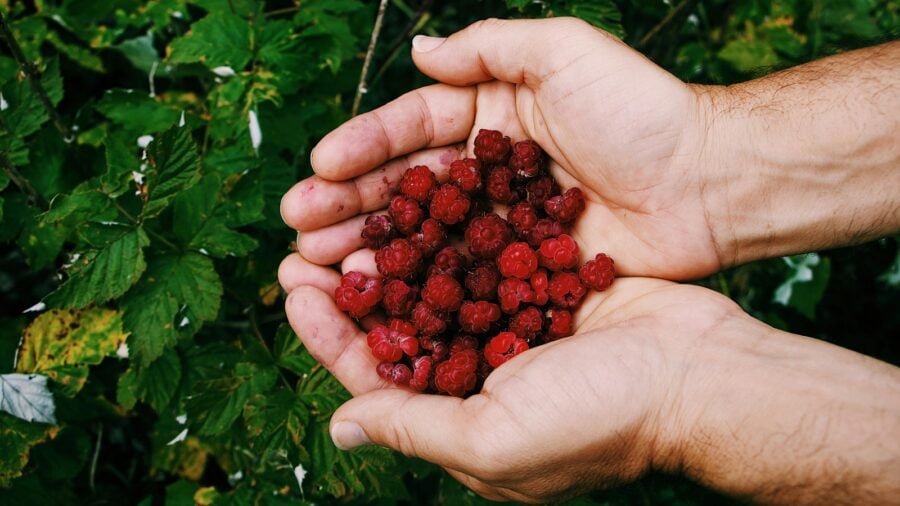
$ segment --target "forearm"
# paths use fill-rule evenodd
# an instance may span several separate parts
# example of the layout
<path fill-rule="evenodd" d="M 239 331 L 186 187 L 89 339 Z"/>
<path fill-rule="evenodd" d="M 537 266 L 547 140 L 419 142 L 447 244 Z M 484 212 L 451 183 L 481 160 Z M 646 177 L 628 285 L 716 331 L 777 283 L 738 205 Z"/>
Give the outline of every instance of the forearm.
<path fill-rule="evenodd" d="M 708 217 L 723 263 L 727 266 L 770 257 L 862 242 L 900 231 L 900 41 L 834 56 L 732 87 L 699 87 L 701 101 L 707 102 L 709 132 L 702 165 L 708 182 L 704 195 Z"/>

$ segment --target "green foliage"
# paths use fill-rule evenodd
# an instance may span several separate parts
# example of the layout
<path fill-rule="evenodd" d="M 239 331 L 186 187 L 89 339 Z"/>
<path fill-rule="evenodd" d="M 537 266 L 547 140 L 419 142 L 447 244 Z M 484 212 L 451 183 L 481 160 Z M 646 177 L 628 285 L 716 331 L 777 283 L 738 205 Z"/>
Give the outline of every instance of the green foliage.
<path fill-rule="evenodd" d="M 350 396 L 307 352 L 283 320 L 275 269 L 295 236 L 280 223 L 280 195 L 311 172 L 308 160 L 313 143 L 348 117 L 378 3 L 361 0 L 47 0 L 37 2 L 0 2 L 2 12 L 27 59 L 38 65 L 40 85 L 73 136 L 65 138 L 12 57 L 0 53 L 0 299 L 8 312 L 0 317 L 0 381 L 8 413 L 0 411 L 0 504 L 32 504 L 39 495 L 45 503 L 211 504 L 408 503 L 481 504 L 485 502 L 433 466 L 377 448 L 338 452 L 327 433 L 331 413 Z M 408 53 L 410 33 L 446 35 L 481 17 L 575 16 L 615 34 L 685 80 L 725 84 L 896 35 L 900 10 L 891 0 L 834 0 L 639 2 L 604 0 L 469 0 L 457 3 L 391 0 L 362 107 L 374 107 L 428 81 L 414 70 Z M 867 339 L 841 343 L 887 360 L 900 361 L 892 336 L 900 326 L 891 309 L 900 280 L 897 240 L 884 240 L 863 247 L 746 265 L 701 282 L 731 296 L 754 315 L 776 326 L 829 339 L 865 335 Z M 580 498 L 569 504 L 698 504 L 723 500 L 678 478 L 651 476 L 629 486 Z M 262 138 L 258 146 L 251 139 L 250 117 L 257 117 Z M 847 312 L 862 299 L 873 301 L 857 313 Z M 21 419 L 53 419 L 55 426 Z"/>

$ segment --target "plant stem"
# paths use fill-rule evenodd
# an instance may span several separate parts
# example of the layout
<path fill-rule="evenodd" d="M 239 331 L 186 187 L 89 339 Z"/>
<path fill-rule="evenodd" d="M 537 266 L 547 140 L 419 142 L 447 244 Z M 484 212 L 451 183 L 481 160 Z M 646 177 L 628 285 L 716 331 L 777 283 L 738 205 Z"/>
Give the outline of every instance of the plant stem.
<path fill-rule="evenodd" d="M 381 0 L 369 44 L 364 61 L 351 112 L 351 116 L 356 116 L 358 112 L 362 97 L 366 90 L 366 77 L 381 30 L 388 0 Z"/>
<path fill-rule="evenodd" d="M 67 141 L 73 138 L 73 135 L 52 103 L 40 80 L 40 73 L 34 63 L 26 59 L 21 47 L 11 31 L 4 16 L 0 12 L 0 34 L 5 40 L 15 60 L 27 78 L 33 91 L 36 95 L 57 129 Z"/>
<path fill-rule="evenodd" d="M 31 184 L 16 168 L 5 154 L 0 154 L 0 167 L 9 178 L 22 192 L 26 194 L 31 202 L 43 209 L 47 209 L 47 203 L 43 197 L 37 192 Z"/>
<path fill-rule="evenodd" d="M 690 3 L 692 3 L 692 0 L 683 0 L 669 11 L 665 17 L 641 38 L 637 45 L 637 48 L 643 48 L 665 27 Z"/>
<path fill-rule="evenodd" d="M 100 451 L 103 434 L 103 427 L 102 422 L 99 426 L 96 444 L 93 454 L 91 464 L 89 475 L 89 486 L 92 493 L 95 491 L 95 477 L 97 464 Z"/>

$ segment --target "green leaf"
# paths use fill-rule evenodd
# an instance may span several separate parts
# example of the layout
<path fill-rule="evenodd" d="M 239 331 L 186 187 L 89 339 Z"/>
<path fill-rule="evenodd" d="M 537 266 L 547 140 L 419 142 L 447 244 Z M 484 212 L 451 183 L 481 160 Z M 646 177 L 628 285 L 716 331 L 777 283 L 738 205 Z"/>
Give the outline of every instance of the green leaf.
<path fill-rule="evenodd" d="M 196 146 L 187 128 L 179 127 L 172 127 L 151 142 L 147 149 L 148 165 L 145 170 L 146 178 L 146 202 L 143 212 L 144 217 L 152 217 L 157 215 L 165 209 L 177 194 L 194 184 L 199 176 L 199 158 Z"/>
<path fill-rule="evenodd" d="M 29 460 L 31 448 L 56 433 L 56 429 L 50 426 L 28 422 L 4 413 L 0 412 L 0 487 L 8 487 L 12 479 L 19 477 Z"/>
<path fill-rule="evenodd" d="M 230 13 L 229 8 L 212 12 L 192 26 L 188 34 L 173 41 L 170 45 L 169 64 L 179 64 L 201 62 L 210 68 L 225 66 L 230 67 L 236 72 L 242 71 L 253 57 L 249 23 L 238 15 Z"/>
<path fill-rule="evenodd" d="M 305 426 L 309 419 L 309 412 L 292 391 L 282 388 L 273 393 L 259 394 L 252 397 L 244 408 L 243 415 L 250 442 L 250 448 L 259 454 L 268 451 L 283 451 L 289 454 L 297 454 L 295 450 L 302 442 L 305 432 Z"/>
<path fill-rule="evenodd" d="M 173 206 L 175 222 L 179 224 L 175 232 L 180 242 L 189 248 L 214 257 L 222 258 L 228 256 L 244 256 L 257 247 L 257 241 L 250 236 L 234 231 L 232 227 L 246 224 L 245 216 L 246 212 L 245 206 L 226 189 L 220 200 L 220 193 L 223 189 L 221 178 L 216 174 L 208 174 L 197 184 L 179 195 Z M 261 208 L 262 201 L 250 203 Z M 259 186 L 254 184 L 251 188 Z"/>
<path fill-rule="evenodd" d="M 793 307 L 810 319 L 815 318 L 815 309 L 824 294 L 827 287 L 830 275 L 830 259 L 820 257 L 816 252 L 804 255 L 800 255 L 782 258 L 789 268 L 789 277 L 775 290 L 774 301 L 783 305 Z"/>
<path fill-rule="evenodd" d="M 304 353 L 304 349 L 300 340 L 288 324 L 283 324 L 277 329 L 273 348 L 273 354 L 277 365 L 294 373 L 300 376 L 310 372 L 311 367 L 315 365 L 315 361 L 310 361 L 310 357 L 308 353 Z"/>
<path fill-rule="evenodd" d="M 202 380 L 194 385 L 190 399 L 186 404 L 189 421 L 199 434 L 208 435 L 215 435 L 225 433 L 240 415 L 250 399 L 269 390 L 276 382 L 278 374 L 274 366 L 261 366 L 247 362 L 240 362 L 230 371 L 223 370 L 220 376 Z"/>
<path fill-rule="evenodd" d="M 761 40 L 733 40 L 727 44 L 718 54 L 719 58 L 731 64 L 732 67 L 741 72 L 747 73 L 771 67 L 777 64 L 779 60 L 777 55 L 770 44 Z"/>
<path fill-rule="evenodd" d="M 145 92 L 127 89 L 111 89 L 106 92 L 96 107 L 99 112 L 114 122 L 125 127 L 128 131 L 137 135 L 154 134 L 169 128 L 179 119 L 180 112 L 152 98 Z M 137 137 L 132 140 L 136 147 Z"/>
<path fill-rule="evenodd" d="M 2 95 L 6 103 L 7 107 L 0 116 L 0 152 L 4 153 L 14 165 L 25 165 L 28 161 L 28 154 L 29 150 L 25 142 L 25 138 L 38 130 L 50 117 L 27 80 L 13 80 L 2 87 Z M 55 105 L 62 99 L 62 80 L 59 73 L 58 60 L 54 59 L 49 61 L 41 77 L 41 82 L 51 101 Z"/>
<path fill-rule="evenodd" d="M 157 76 L 163 77 L 169 74 L 166 65 L 159 65 L 161 59 L 154 45 L 154 37 L 152 31 L 142 36 L 137 37 L 123 41 L 114 48 L 119 51 L 129 60 L 134 67 L 142 72 L 149 74 L 155 64 L 157 65 L 156 72 Z"/>
<path fill-rule="evenodd" d="M 28 374 L 13 373 L 0 375 L 0 410 L 28 422 L 56 423 L 54 398 L 52 394 L 47 387 L 47 376 L 36 374 Z"/>
<path fill-rule="evenodd" d="M 145 402 L 151 406 L 157 413 L 161 413 L 167 407 L 175 392 L 181 380 L 182 374 L 182 366 L 178 354 L 172 350 L 166 350 L 160 357 L 145 367 L 141 367 L 139 363 L 133 363 L 125 373 L 120 377 L 117 389 L 117 399 L 120 404 L 127 409 L 132 409 L 138 400 Z"/>
<path fill-rule="evenodd" d="M 577 17 L 620 38 L 625 37 L 625 31 L 621 24 L 621 13 L 615 3 L 611 0 L 571 0 L 565 3 L 564 13 L 558 13 Z"/>
<path fill-rule="evenodd" d="M 91 303 L 101 304 L 126 292 L 140 277 L 146 267 L 143 248 L 150 242 L 142 229 L 133 229 L 123 234 L 117 239 L 102 248 L 81 252 L 70 268 L 70 277 L 58 289 L 47 296 L 44 301 L 49 307 L 60 307 L 81 308 Z"/>

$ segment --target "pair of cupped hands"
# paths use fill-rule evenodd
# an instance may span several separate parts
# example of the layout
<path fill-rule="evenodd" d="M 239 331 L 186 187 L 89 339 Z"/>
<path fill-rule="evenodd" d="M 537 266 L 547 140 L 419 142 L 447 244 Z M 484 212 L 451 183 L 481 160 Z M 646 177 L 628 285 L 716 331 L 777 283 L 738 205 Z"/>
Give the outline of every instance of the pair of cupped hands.
<path fill-rule="evenodd" d="M 749 317 L 731 300 L 706 288 L 676 283 L 706 276 L 744 260 L 723 212 L 713 208 L 727 189 L 714 174 L 719 161 L 729 156 L 716 150 L 715 90 L 685 84 L 615 38 L 577 20 L 557 19 L 518 21 L 483 20 L 447 38 L 416 37 L 411 56 L 420 70 L 440 83 L 411 92 L 375 110 L 353 118 L 323 138 L 311 154 L 314 175 L 292 187 L 281 203 L 285 223 L 299 231 L 298 252 L 287 257 L 279 267 L 289 321 L 308 349 L 355 396 L 332 415 L 331 435 L 341 449 L 373 443 L 436 463 L 477 493 L 489 499 L 534 502 L 553 500 L 631 480 L 651 470 L 684 471 L 702 481 L 703 454 L 728 451 L 706 433 L 715 420 L 736 416 L 735 395 L 747 404 L 767 394 L 746 391 L 746 383 L 765 382 L 767 347 L 787 338 Z M 332 295 L 343 272 L 356 270 L 375 276 L 374 253 L 363 248 L 360 231 L 367 215 L 383 211 L 402 173 L 410 166 L 427 165 L 445 179 L 450 161 L 472 155 L 473 138 L 480 128 L 500 130 L 514 140 L 534 139 L 551 158 L 550 171 L 563 188 L 581 187 L 588 205 L 572 231 L 586 259 L 602 251 L 615 258 L 618 278 L 609 291 L 590 293 L 575 315 L 576 335 L 529 350 L 491 373 L 480 392 L 464 400 L 389 387 L 378 375 L 361 327 L 336 308 Z"/>

